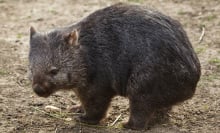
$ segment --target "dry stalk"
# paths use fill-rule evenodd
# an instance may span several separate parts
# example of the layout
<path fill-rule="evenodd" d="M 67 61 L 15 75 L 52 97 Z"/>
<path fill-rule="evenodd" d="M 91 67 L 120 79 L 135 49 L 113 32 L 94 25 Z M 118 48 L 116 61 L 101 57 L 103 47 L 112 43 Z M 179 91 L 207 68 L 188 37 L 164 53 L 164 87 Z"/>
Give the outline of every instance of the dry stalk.
<path fill-rule="evenodd" d="M 202 32 L 199 38 L 199 42 L 200 44 L 203 40 L 205 33 L 205 27 L 203 25 L 202 29 Z"/>

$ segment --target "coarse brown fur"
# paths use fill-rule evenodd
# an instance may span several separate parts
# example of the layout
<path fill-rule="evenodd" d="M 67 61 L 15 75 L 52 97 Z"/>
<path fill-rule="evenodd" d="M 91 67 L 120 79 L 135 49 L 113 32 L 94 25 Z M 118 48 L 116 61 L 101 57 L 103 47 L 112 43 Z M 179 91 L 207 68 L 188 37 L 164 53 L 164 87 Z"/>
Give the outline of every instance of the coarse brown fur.
<path fill-rule="evenodd" d="M 121 4 L 118 4 L 96 11 L 78 23 L 67 27 L 56 29 L 46 34 L 39 33 L 32 28 L 31 32 L 29 62 L 32 73 L 33 89 L 40 96 L 46 97 L 58 90 L 64 89 L 73 90 L 79 98 L 85 113 L 78 120 L 91 124 L 97 124 L 105 115 L 112 98 L 117 95 L 124 96 L 129 99 L 130 109 L 130 116 L 129 120 L 123 127 L 134 129 L 143 129 L 150 120 L 153 113 L 164 108 L 167 108 L 192 97 L 194 93 L 200 77 L 200 63 L 184 30 L 179 22 L 154 10 L 134 5 Z"/>

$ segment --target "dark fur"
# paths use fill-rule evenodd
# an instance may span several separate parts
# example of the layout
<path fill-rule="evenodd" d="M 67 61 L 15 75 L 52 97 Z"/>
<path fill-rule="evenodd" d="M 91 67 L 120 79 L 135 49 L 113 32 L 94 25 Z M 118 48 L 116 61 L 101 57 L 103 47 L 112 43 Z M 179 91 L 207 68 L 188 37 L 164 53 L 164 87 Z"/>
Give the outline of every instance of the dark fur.
<path fill-rule="evenodd" d="M 104 116 L 112 98 L 117 95 L 128 97 L 130 106 L 130 117 L 128 123 L 124 127 L 135 129 L 142 129 L 149 120 L 153 112 L 173 105 L 188 99 L 192 97 L 200 77 L 200 63 L 185 32 L 179 22 L 154 10 L 143 8 L 139 6 L 122 4 L 117 4 L 112 6 L 96 11 L 80 22 L 74 25 L 63 28 L 57 29 L 46 34 L 37 33 L 31 36 L 29 61 L 32 72 L 33 84 L 33 88 L 38 95 L 47 97 L 54 92 L 60 89 L 73 89 L 79 98 L 85 111 L 85 115 L 80 117 L 80 121 L 86 122 L 92 124 L 97 124 Z M 78 45 L 71 46 L 67 45 L 64 36 L 72 31 L 77 29 L 79 32 Z M 50 70 L 52 66 L 58 67 L 58 72 L 54 73 Z"/>

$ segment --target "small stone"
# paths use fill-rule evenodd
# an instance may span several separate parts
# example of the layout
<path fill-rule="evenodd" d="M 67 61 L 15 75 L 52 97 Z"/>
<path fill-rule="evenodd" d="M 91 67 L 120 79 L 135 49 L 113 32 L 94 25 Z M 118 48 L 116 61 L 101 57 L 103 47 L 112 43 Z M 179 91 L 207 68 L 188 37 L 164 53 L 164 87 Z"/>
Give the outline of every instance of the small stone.
<path fill-rule="evenodd" d="M 50 112 L 57 112 L 61 111 L 61 109 L 57 107 L 51 105 L 47 105 L 46 107 L 45 105 L 45 109 L 44 107 L 45 111 Z"/>
<path fill-rule="evenodd" d="M 72 121 L 72 118 L 68 117 L 69 118 L 65 118 L 66 121 Z"/>

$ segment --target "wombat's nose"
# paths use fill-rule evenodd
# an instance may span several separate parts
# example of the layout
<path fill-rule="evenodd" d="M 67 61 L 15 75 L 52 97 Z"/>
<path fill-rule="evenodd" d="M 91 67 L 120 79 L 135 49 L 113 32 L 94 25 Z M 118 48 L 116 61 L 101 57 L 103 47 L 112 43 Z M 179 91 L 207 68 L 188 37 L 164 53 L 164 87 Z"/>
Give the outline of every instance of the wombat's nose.
<path fill-rule="evenodd" d="M 33 88 L 34 92 L 38 95 L 40 96 L 44 96 L 46 93 L 45 89 L 44 89 L 38 85 L 34 85 Z"/>

